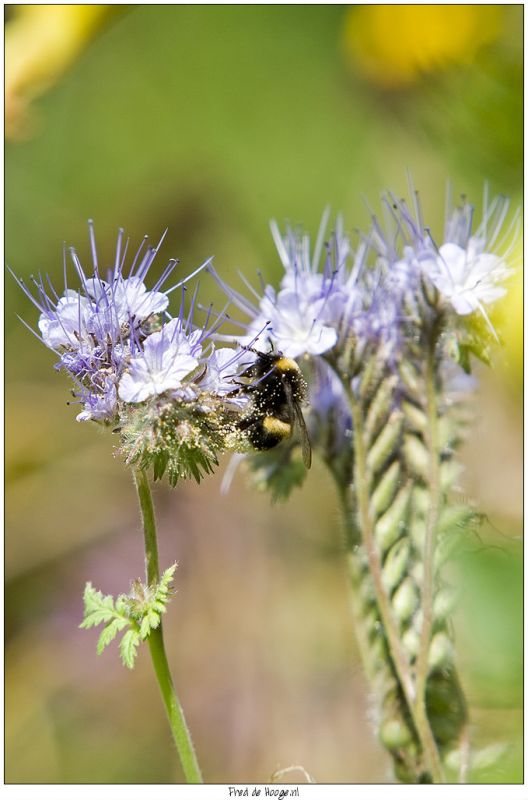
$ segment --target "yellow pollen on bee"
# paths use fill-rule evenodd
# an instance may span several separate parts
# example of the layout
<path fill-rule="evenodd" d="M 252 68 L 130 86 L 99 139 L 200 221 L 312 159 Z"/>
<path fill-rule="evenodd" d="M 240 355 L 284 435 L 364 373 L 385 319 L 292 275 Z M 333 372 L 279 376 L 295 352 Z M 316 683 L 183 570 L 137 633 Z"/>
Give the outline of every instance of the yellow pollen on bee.
<path fill-rule="evenodd" d="M 262 425 L 266 432 L 279 435 L 285 438 L 290 436 L 292 432 L 292 428 L 291 424 L 271 416 L 266 416 L 263 420 Z"/>
<path fill-rule="evenodd" d="M 299 372 L 300 370 L 298 364 L 293 360 L 286 357 L 281 357 L 275 362 L 275 366 L 279 371 L 284 372 L 292 371 L 295 372 Z"/>

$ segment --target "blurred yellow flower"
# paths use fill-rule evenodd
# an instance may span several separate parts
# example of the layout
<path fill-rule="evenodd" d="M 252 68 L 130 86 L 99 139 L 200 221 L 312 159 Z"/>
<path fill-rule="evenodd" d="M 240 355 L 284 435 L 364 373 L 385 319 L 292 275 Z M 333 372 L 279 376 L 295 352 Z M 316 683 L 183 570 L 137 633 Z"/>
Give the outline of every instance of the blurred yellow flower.
<path fill-rule="evenodd" d="M 11 5 L 12 19 L 7 20 L 5 36 L 5 128 L 7 137 L 14 138 L 24 134 L 27 123 L 27 108 L 32 99 L 45 91 L 63 72 L 83 49 L 112 9 L 111 5 L 33 5 Z"/>
<path fill-rule="evenodd" d="M 425 73 L 435 71 L 451 64 L 469 63 L 473 60 L 480 47 L 494 41 L 500 32 L 502 17 L 502 8 L 498 5 L 388 5 L 374 4 L 349 7 L 346 15 L 344 30 L 344 46 L 347 59 L 356 68 L 360 69 L 369 79 L 387 89 L 403 87 L 413 84 Z"/>

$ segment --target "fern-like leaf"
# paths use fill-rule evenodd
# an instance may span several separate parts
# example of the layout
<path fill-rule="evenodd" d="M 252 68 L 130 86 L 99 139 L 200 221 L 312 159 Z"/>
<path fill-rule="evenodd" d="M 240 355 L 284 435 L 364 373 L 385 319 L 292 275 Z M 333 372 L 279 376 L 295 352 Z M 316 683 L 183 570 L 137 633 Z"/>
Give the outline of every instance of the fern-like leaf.
<path fill-rule="evenodd" d="M 133 669 L 137 654 L 137 650 L 141 640 L 139 632 L 135 629 L 131 627 L 123 636 L 120 643 L 119 648 L 123 664 L 129 669 Z"/>

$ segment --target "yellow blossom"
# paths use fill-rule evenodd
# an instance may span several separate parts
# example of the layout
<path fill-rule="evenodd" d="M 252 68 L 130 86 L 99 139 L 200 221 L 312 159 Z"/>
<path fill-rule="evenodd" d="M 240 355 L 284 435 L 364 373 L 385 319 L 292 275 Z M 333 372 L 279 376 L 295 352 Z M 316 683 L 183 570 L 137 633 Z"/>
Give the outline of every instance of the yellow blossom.
<path fill-rule="evenodd" d="M 42 93 L 53 84 L 78 55 L 90 40 L 113 7 L 109 5 L 31 5 L 13 5 L 10 10 L 13 16 L 6 25 L 5 52 L 6 136 L 13 138 L 24 134 L 27 122 L 27 108 L 31 100 Z"/>
<path fill-rule="evenodd" d="M 415 83 L 424 73 L 433 72 L 449 65 L 471 62 L 480 48 L 496 39 L 499 33 L 502 19 L 502 8 L 498 5 L 385 5 L 376 4 L 350 7 L 347 12 L 344 30 L 344 46 L 347 60 L 374 82 L 387 89 L 403 87 Z"/>

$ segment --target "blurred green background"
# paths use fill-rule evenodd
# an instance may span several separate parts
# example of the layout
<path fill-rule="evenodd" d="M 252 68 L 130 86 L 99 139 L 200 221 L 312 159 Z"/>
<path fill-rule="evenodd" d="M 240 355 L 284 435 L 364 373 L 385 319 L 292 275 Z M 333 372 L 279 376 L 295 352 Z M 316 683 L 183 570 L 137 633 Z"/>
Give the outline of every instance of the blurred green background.
<path fill-rule="evenodd" d="M 119 9 L 102 6 L 9 7 L 6 30 L 6 257 L 18 276 L 44 270 L 61 286 L 63 239 L 74 245 L 88 264 L 87 218 L 94 217 L 100 252 L 111 260 L 118 226 L 125 226 L 134 246 L 146 232 L 154 239 L 170 228 L 153 280 L 171 255 L 182 258 L 182 275 L 211 255 L 225 280 L 236 282 L 239 268 L 251 279 L 259 268 L 271 282 L 280 274 L 267 220 L 304 222 L 314 233 L 325 205 L 344 212 L 348 230 L 368 223 L 366 200 L 375 208 L 383 188 L 406 192 L 406 169 L 411 171 L 433 230 L 442 231 L 446 180 L 480 206 L 484 179 L 519 205 L 522 191 L 522 6 L 131 6 Z M 274 770 L 300 763 L 319 783 L 391 781 L 390 766 L 371 729 L 369 700 L 348 612 L 337 503 L 324 469 L 316 462 L 303 489 L 282 507 L 249 489 L 240 473 L 226 497 L 218 492 L 225 463 L 205 484 L 156 489 L 162 565 L 178 560 L 177 590 L 166 624 L 169 657 L 208 782 L 269 781 Z M 8 783 L 179 782 L 182 778 L 145 651 L 132 674 L 121 668 L 116 651 L 95 657 L 96 632 L 79 631 L 84 581 L 116 595 L 143 572 L 142 540 L 131 479 L 113 452 L 112 436 L 75 420 L 66 377 L 53 372 L 54 357 L 17 321 L 17 313 L 34 326 L 38 315 L 12 280 L 6 282 L 6 779 Z M 522 565 L 520 540 L 522 503 L 522 277 L 520 271 L 502 308 L 504 348 L 496 353 L 496 367 L 480 374 L 475 430 L 464 450 L 463 492 L 486 515 L 479 537 L 471 535 L 452 569 L 462 595 L 456 625 L 460 669 L 470 705 L 474 746 L 506 745 L 498 762 L 470 773 L 472 782 L 522 781 Z M 200 296 L 222 302 L 215 287 L 203 279 Z"/>

